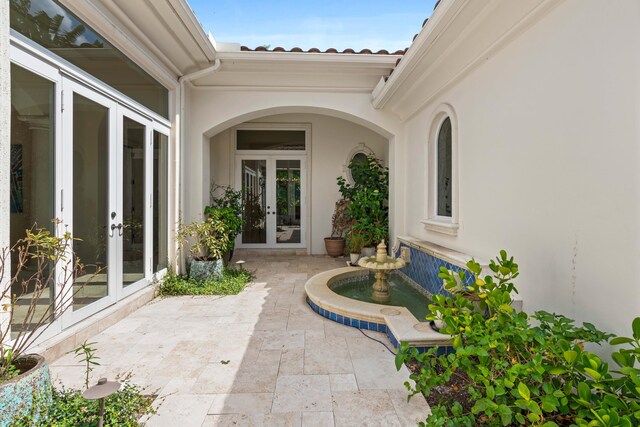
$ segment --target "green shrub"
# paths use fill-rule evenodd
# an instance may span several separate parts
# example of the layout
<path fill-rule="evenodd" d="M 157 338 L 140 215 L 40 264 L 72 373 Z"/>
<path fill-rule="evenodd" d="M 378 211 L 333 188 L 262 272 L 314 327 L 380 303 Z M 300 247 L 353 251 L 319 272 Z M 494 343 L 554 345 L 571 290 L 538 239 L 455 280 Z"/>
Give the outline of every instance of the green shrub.
<path fill-rule="evenodd" d="M 621 369 L 613 371 L 597 354 L 584 350 L 585 343 L 600 344 L 613 336 L 599 331 L 591 323 L 575 326 L 574 321 L 561 315 L 539 311 L 532 316 L 513 310 L 511 293 L 517 291 L 512 281 L 519 273 L 517 264 L 502 250 L 500 256 L 489 265 L 493 275 L 481 278 L 482 270 L 478 263 L 471 261 L 466 266 L 477 278 L 471 286 L 464 286 L 465 272 L 456 274 L 443 268 L 439 276 L 444 280 L 445 288 L 453 292 L 452 296 L 435 296 L 427 320 L 443 319 L 446 325 L 441 332 L 451 334 L 454 352 L 437 356 L 437 348 L 421 354 L 404 343 L 396 358 L 397 367 L 408 361 L 416 360 L 422 368 L 411 376 L 416 386 L 405 383 L 413 395 L 422 392 L 428 397 L 436 387 L 446 386 L 454 376 L 465 383 L 467 401 L 445 400 L 432 404 L 432 413 L 421 426 L 498 426 L 525 425 L 529 426 L 628 427 L 640 425 L 640 378 L 636 363 L 640 357 L 640 317 L 633 321 L 633 338 L 618 337 L 611 340 L 611 345 L 630 344 L 632 348 L 614 352 L 612 358 Z"/>
<path fill-rule="evenodd" d="M 99 400 L 90 401 L 83 398 L 81 390 L 62 388 L 58 390 L 53 387 L 52 394 L 53 400 L 47 410 L 41 412 L 47 415 L 34 424 L 33 416 L 29 415 L 12 423 L 10 427 L 93 427 L 98 425 L 99 409 Z M 140 387 L 130 383 L 127 377 L 120 390 L 105 399 L 104 427 L 135 427 L 143 425 L 137 420 L 157 413 L 156 409 L 152 405 L 155 397 L 143 394 L 144 390 Z"/>
<path fill-rule="evenodd" d="M 237 294 L 243 290 L 247 283 L 252 280 L 252 276 L 249 270 L 225 268 L 221 279 L 219 281 L 212 278 L 200 281 L 182 276 L 169 271 L 159 288 L 159 296 L 165 296 L 194 295 L 226 295 Z"/>

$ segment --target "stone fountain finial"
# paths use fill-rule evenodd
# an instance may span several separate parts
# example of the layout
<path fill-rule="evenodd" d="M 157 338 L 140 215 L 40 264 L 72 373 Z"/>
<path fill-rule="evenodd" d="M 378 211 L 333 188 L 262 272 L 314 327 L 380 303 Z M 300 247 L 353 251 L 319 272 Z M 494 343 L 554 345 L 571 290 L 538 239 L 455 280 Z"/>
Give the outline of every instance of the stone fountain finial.
<path fill-rule="evenodd" d="M 387 247 L 383 239 L 377 247 L 376 257 L 361 258 L 358 263 L 359 266 L 366 268 L 375 272 L 376 282 L 372 285 L 373 291 L 372 296 L 373 300 L 380 302 L 388 302 L 390 298 L 388 280 L 388 272 L 404 267 L 406 264 L 404 260 L 400 258 L 389 258 L 387 254 Z"/>
<path fill-rule="evenodd" d="M 383 240 L 382 239 L 380 243 L 377 247 L 376 260 L 379 263 L 385 263 L 387 260 L 387 247 Z"/>

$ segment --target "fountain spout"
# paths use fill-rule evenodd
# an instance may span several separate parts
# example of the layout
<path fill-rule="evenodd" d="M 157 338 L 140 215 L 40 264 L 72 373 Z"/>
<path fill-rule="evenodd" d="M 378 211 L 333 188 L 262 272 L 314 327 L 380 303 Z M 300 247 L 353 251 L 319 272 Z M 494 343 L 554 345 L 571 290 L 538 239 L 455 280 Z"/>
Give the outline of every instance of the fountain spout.
<path fill-rule="evenodd" d="M 388 275 L 390 271 L 404 267 L 406 264 L 402 258 L 390 258 L 387 254 L 387 247 L 383 239 L 377 247 L 377 252 L 375 257 L 363 258 L 360 259 L 358 265 L 362 267 L 366 268 L 375 272 L 376 281 L 373 286 L 373 291 L 372 298 L 377 301 L 384 303 L 390 301 L 390 294 L 388 282 Z"/>
<path fill-rule="evenodd" d="M 388 259 L 387 252 L 387 247 L 385 244 L 383 239 L 377 247 L 376 260 L 379 263 L 383 263 L 387 262 L 387 257 Z"/>

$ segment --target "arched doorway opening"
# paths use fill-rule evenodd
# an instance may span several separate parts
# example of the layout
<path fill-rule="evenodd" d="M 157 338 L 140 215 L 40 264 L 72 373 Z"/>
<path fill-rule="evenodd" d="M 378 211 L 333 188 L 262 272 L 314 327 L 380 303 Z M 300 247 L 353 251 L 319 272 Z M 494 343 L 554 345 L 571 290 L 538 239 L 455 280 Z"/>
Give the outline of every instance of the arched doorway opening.
<path fill-rule="evenodd" d="M 209 163 L 205 173 L 212 185 L 228 185 L 252 195 L 245 210 L 247 216 L 245 230 L 236 243 L 238 248 L 292 249 L 311 254 L 323 254 L 325 250 L 323 238 L 331 235 L 331 223 L 334 206 L 340 197 L 336 179 L 340 176 L 349 177 L 348 165 L 351 157 L 359 153 L 370 153 L 381 159 L 385 165 L 389 165 L 389 137 L 351 120 L 317 112 L 287 112 L 253 117 L 218 130 L 208 138 Z"/>

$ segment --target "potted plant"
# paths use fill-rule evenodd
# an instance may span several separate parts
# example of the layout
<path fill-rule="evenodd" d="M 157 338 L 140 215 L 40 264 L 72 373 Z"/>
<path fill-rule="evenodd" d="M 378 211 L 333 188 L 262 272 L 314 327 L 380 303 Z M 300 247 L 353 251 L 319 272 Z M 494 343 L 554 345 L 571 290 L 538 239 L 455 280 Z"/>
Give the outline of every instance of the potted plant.
<path fill-rule="evenodd" d="M 349 247 L 350 261 L 352 265 L 356 265 L 361 253 L 364 244 L 364 240 L 358 229 L 351 229 L 349 236 Z"/>
<path fill-rule="evenodd" d="M 324 238 L 326 250 L 328 255 L 334 257 L 338 257 L 343 255 L 345 250 L 345 241 L 346 243 L 345 235 L 350 225 L 348 213 L 350 201 L 342 199 L 336 202 L 333 218 L 332 216 L 332 232 L 331 237 Z"/>
<path fill-rule="evenodd" d="M 9 425 L 14 421 L 28 415 L 35 421 L 41 418 L 40 408 L 46 408 L 51 400 L 51 384 L 48 364 L 41 355 L 27 353 L 47 329 L 51 325 L 73 306 L 73 296 L 101 270 L 92 266 L 93 273 L 84 284 L 74 284 L 74 278 L 85 273 L 87 269 L 72 252 L 73 239 L 67 231 L 61 237 L 53 236 L 49 230 L 34 227 L 30 230 L 10 248 L 5 248 L 0 251 L 0 302 L 0 425 Z M 56 298 L 47 297 L 51 287 L 57 285 Z M 21 311 L 15 311 L 20 305 Z"/>
<path fill-rule="evenodd" d="M 176 239 L 181 248 L 187 246 L 191 257 L 191 263 L 188 277 L 198 280 L 203 280 L 211 277 L 218 278 L 222 276 L 224 265 L 223 258 L 225 253 L 229 252 L 230 242 L 229 236 L 230 232 L 229 227 L 225 222 L 223 213 L 217 211 L 214 215 L 202 221 L 193 222 L 189 225 L 181 224 L 179 225 Z"/>
<path fill-rule="evenodd" d="M 339 177 L 337 181 L 342 198 L 350 201 L 348 214 L 356 228 L 361 232 L 364 242 L 363 256 L 373 256 L 375 252 L 375 245 L 382 240 L 388 240 L 388 195 L 389 177 L 388 168 L 382 165 L 382 162 L 373 155 L 369 155 L 366 162 L 352 160 L 349 166 L 353 180 L 353 184 L 348 183 L 344 177 Z"/>
<path fill-rule="evenodd" d="M 243 231 L 244 223 L 244 200 L 242 192 L 234 189 L 228 186 L 223 186 L 212 184 L 210 194 L 210 205 L 205 207 L 204 214 L 206 218 L 216 217 L 223 220 L 228 227 L 229 239 L 228 254 L 224 257 L 227 262 L 231 260 L 234 250 L 236 237 Z"/>

